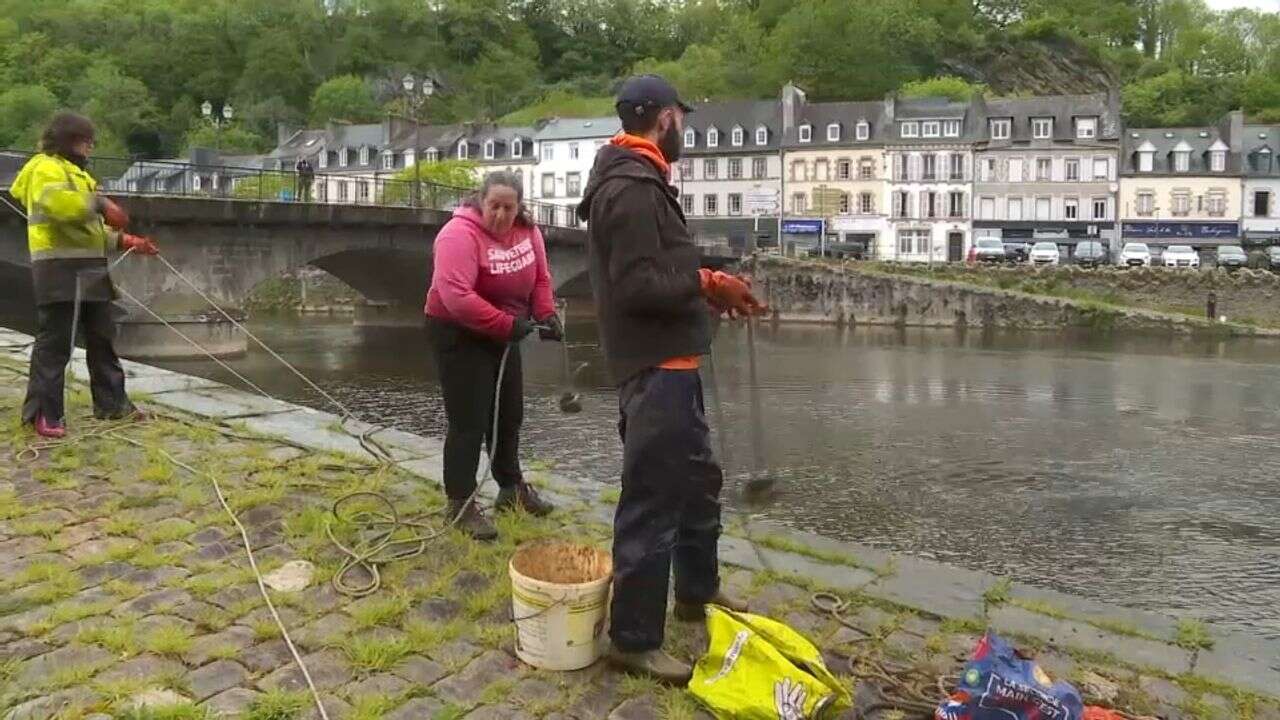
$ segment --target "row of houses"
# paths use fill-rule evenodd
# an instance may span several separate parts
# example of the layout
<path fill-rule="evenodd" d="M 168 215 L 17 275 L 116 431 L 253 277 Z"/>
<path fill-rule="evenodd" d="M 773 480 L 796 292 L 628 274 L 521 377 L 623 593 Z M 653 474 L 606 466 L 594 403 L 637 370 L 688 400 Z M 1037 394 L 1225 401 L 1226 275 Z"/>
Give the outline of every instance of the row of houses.
<path fill-rule="evenodd" d="M 682 158 L 672 174 L 687 216 L 701 243 L 743 250 L 764 245 L 795 253 L 824 245 L 886 259 L 933 262 L 962 260 L 976 239 L 988 237 L 1010 242 L 1055 241 L 1068 251 L 1081 240 L 1098 240 L 1115 250 L 1128 241 L 1199 246 L 1280 243 L 1280 127 L 1247 123 L 1239 110 L 1206 127 L 1125 129 L 1115 93 L 1006 99 L 889 98 L 867 102 L 809 102 L 803 90 L 788 84 L 777 99 L 700 103 L 686 118 Z M 488 124 L 423 125 L 397 118 L 361 125 L 334 123 L 319 129 L 281 129 L 276 149 L 259 161 L 265 168 L 288 172 L 304 157 L 318 173 L 312 197 L 326 202 L 378 202 L 378 184 L 423 160 L 463 159 L 476 163 L 480 173 L 501 169 L 518 174 L 541 222 L 571 226 L 597 151 L 620 128 L 617 118 L 554 119 L 526 128 Z"/>

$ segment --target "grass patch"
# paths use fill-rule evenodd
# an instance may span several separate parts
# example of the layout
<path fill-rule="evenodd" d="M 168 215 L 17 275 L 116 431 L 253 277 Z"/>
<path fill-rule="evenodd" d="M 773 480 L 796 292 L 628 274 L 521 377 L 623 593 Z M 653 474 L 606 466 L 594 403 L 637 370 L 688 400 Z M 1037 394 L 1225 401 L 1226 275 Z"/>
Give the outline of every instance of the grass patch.
<path fill-rule="evenodd" d="M 0 585 L 4 590 L 10 590 L 32 584 L 64 580 L 75 577 L 74 571 L 62 563 L 42 561 L 31 564 L 19 572 L 8 581 Z"/>
<path fill-rule="evenodd" d="M 645 694 L 656 695 L 662 692 L 663 688 L 656 680 L 629 674 L 625 674 L 618 683 L 618 695 L 628 700 Z"/>
<path fill-rule="evenodd" d="M 760 546 L 778 551 L 787 552 L 817 560 L 825 563 L 874 570 L 861 563 L 857 558 L 847 554 L 813 547 L 800 541 L 784 536 L 772 534 L 747 537 Z"/>
<path fill-rule="evenodd" d="M 183 626 L 175 624 L 158 626 L 141 639 L 141 646 L 148 651 L 162 656 L 179 657 L 189 651 L 193 643 L 193 639 L 190 630 Z"/>
<path fill-rule="evenodd" d="M 1205 624 L 1196 620 L 1183 618 L 1179 620 L 1176 627 L 1175 642 L 1178 646 L 1189 650 L 1204 649 L 1212 649 L 1214 642 Z"/>
<path fill-rule="evenodd" d="M 387 596 L 365 601 L 348 610 L 358 629 L 365 629 L 380 626 L 388 626 L 397 624 L 410 605 L 411 599 L 409 595 L 402 593 L 395 593 Z"/>
<path fill-rule="evenodd" d="M 97 671 L 97 667 L 93 665 L 81 665 L 58 669 L 46 678 L 39 682 L 41 688 L 47 690 L 60 690 L 83 685 L 87 683 Z"/>
<path fill-rule="evenodd" d="M 488 624 L 481 624 L 475 635 L 481 645 L 490 649 L 502 649 L 508 647 L 514 640 L 514 628 L 508 625 Z"/>
<path fill-rule="evenodd" d="M 1012 583 L 1010 579 L 1006 578 L 1002 578 L 986 590 L 983 594 L 984 603 L 988 606 L 996 607 L 1010 602 L 1011 598 Z"/>
<path fill-rule="evenodd" d="M 18 520 L 11 524 L 14 536 L 37 536 L 50 541 L 57 533 L 62 528 L 62 524 L 55 521 Z"/>
<path fill-rule="evenodd" d="M 940 625 L 940 631 L 951 634 L 966 634 L 981 635 L 986 629 L 985 625 L 980 621 L 972 618 L 944 618 Z"/>
<path fill-rule="evenodd" d="M 122 600 L 129 600 L 135 598 L 143 593 L 143 588 L 139 585 L 122 580 L 116 579 L 108 582 L 104 584 L 103 589 Z"/>
<path fill-rule="evenodd" d="M 462 605 L 464 614 L 472 620 L 478 620 L 496 611 L 504 605 L 510 605 L 510 589 L 505 585 L 498 583 L 493 583 L 483 591 L 469 595 Z"/>
<path fill-rule="evenodd" d="M 273 639 L 279 636 L 279 632 L 278 628 L 272 619 L 260 619 L 252 622 L 249 626 L 253 633 L 254 638 L 256 642 L 261 642 Z"/>
<path fill-rule="evenodd" d="M 171 518 L 161 521 L 148 528 L 139 535 L 139 539 L 149 543 L 160 544 L 186 538 L 190 534 L 195 531 L 195 526 L 190 522 L 180 518 Z"/>
<path fill-rule="evenodd" d="M 412 621 L 406 624 L 405 629 L 411 650 L 416 653 L 427 654 L 440 647 L 459 638 L 471 625 L 465 621 L 458 619 L 447 623 L 416 621 Z"/>
<path fill-rule="evenodd" d="M 212 720 L 215 716 L 210 710 L 188 703 L 182 703 L 158 708 L 145 708 L 131 710 L 120 716 L 124 720 Z"/>
<path fill-rule="evenodd" d="M 303 713 L 310 705 L 310 699 L 306 694 L 299 692 L 286 692 L 275 690 L 266 693 L 255 699 L 248 709 L 244 716 L 245 720 L 295 720 L 301 717 Z"/>
<path fill-rule="evenodd" d="M 402 638 L 348 637 L 339 646 L 357 672 L 368 674 L 389 670 L 412 652 L 411 641 Z"/>
<path fill-rule="evenodd" d="M 108 520 L 104 527 L 106 534 L 110 536 L 132 536 L 137 533 L 141 526 L 140 522 L 135 518 L 128 516 L 120 516 L 118 515 Z"/>
<path fill-rule="evenodd" d="M 611 489 L 601 492 L 599 497 L 601 501 L 607 504 L 617 504 L 620 500 L 620 490 L 616 489 Z"/>
<path fill-rule="evenodd" d="M 461 720 L 470 712 L 469 709 L 458 706 L 450 703 L 435 713 L 431 720 Z"/>
<path fill-rule="evenodd" d="M 515 678 L 502 678 L 491 683 L 480 692 L 478 705 L 490 705 L 500 703 L 507 699 L 517 682 Z"/>
<path fill-rule="evenodd" d="M 398 706 L 397 699 L 383 695 L 365 695 L 353 699 L 351 710 L 345 714 L 346 720 L 381 720 Z"/>
<path fill-rule="evenodd" d="M 660 701 L 661 715 L 665 720 L 693 720 L 697 715 L 700 706 L 686 690 L 679 688 L 669 688 L 664 691 Z"/>
<path fill-rule="evenodd" d="M 64 602 L 56 605 L 48 619 L 55 626 L 70 622 L 75 622 L 90 617 L 108 613 L 118 605 L 118 601 L 112 600 L 105 600 L 91 603 L 84 603 Z"/>
<path fill-rule="evenodd" d="M 111 652 L 118 657 L 125 658 L 138 654 L 138 647 L 134 623 L 126 620 L 120 624 L 84 629 L 78 634 L 77 639 L 81 643 L 97 645 Z"/>
<path fill-rule="evenodd" d="M 0 520 L 10 520 L 24 515 L 34 510 L 31 508 L 25 507 L 23 503 L 19 501 L 15 493 L 11 491 L 0 492 Z"/>

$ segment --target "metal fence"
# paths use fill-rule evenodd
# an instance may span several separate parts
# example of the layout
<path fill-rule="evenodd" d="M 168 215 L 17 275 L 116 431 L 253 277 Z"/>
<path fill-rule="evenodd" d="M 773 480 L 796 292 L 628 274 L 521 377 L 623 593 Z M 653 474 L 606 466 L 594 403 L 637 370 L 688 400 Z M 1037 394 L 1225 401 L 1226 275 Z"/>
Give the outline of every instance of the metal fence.
<path fill-rule="evenodd" d="M 305 177 L 296 172 L 261 168 L 156 160 L 131 160 L 107 157 L 92 157 L 87 169 L 101 184 L 103 191 L 115 195 L 212 198 L 233 200 L 423 208 L 453 210 L 474 190 L 470 188 L 445 185 L 426 180 L 405 180 L 374 173 L 318 173 Z M 580 227 L 574 207 L 526 200 L 525 205 L 538 224 L 563 227 Z M 5 150 L 0 155 L 0 167 L 20 166 L 32 153 Z M 6 187 L 16 169 L 0 175 L 0 187 Z"/>

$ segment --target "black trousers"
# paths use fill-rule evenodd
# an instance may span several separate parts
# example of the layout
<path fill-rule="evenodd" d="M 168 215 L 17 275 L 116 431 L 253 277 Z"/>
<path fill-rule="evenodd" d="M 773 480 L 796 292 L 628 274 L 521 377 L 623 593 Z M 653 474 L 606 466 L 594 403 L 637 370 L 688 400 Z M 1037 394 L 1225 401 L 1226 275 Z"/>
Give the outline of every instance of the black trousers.
<path fill-rule="evenodd" d="M 22 413 L 23 421 L 31 424 L 39 414 L 52 421 L 62 420 L 65 414 L 64 401 L 65 369 L 70 357 L 75 302 L 56 302 L 37 305 L 37 332 L 31 357 L 28 387 Z M 110 302 L 81 302 L 77 329 L 83 333 L 95 417 L 101 418 L 120 418 L 135 410 L 125 391 L 125 374 L 113 347 L 115 328 Z"/>
<path fill-rule="evenodd" d="M 507 345 L 476 334 L 454 323 L 428 317 L 428 332 L 434 349 L 448 424 L 444 453 L 444 480 L 447 496 L 453 500 L 465 500 L 474 492 L 482 443 L 493 457 L 493 474 L 500 487 L 512 487 L 523 481 L 519 460 L 519 432 L 523 418 L 523 385 L 521 356 L 518 344 L 511 344 L 501 385 L 497 437 L 493 437 L 494 392 L 503 351 Z"/>
<path fill-rule="evenodd" d="M 624 382 L 619 389 L 620 415 L 619 428 L 624 446 L 621 496 L 615 514 L 613 554 L 614 576 L 610 637 L 619 650 L 637 653 L 662 647 L 669 581 L 674 566 L 674 595 L 680 602 L 705 603 L 719 590 L 718 541 L 722 529 L 719 496 L 724 478 L 711 450 L 709 429 L 706 422 L 701 379 L 697 371 L 649 369 Z"/>

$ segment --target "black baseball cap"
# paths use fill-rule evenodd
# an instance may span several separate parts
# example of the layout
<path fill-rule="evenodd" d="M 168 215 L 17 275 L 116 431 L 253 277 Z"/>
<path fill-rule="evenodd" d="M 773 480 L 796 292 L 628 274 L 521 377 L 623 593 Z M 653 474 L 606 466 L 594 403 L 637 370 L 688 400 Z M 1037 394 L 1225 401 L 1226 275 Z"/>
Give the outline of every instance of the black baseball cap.
<path fill-rule="evenodd" d="M 631 77 L 624 82 L 618 92 L 616 104 L 618 108 L 625 106 L 635 108 L 655 108 L 659 109 L 676 106 L 687 112 L 693 112 L 692 107 L 681 101 L 675 88 L 663 78 L 657 75 L 647 74 Z"/>

